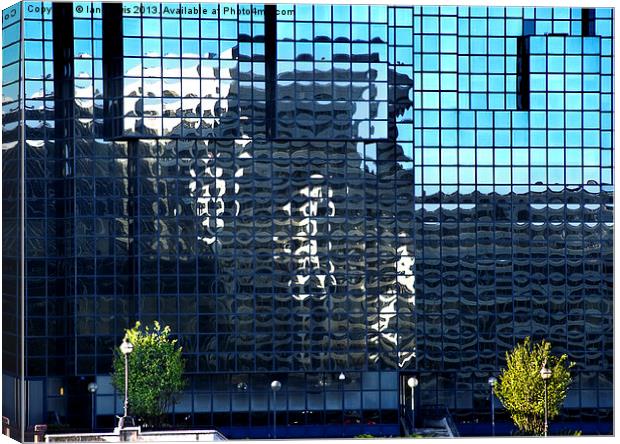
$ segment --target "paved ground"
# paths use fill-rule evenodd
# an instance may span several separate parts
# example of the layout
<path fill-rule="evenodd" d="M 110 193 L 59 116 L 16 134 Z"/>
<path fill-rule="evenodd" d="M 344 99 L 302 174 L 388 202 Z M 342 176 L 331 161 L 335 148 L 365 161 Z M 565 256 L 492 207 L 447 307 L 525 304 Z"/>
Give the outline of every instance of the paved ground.
<path fill-rule="evenodd" d="M 421 435 L 421 437 L 426 437 L 449 438 L 451 437 L 447 430 L 443 428 L 416 428 L 414 434 L 417 435 Z"/>

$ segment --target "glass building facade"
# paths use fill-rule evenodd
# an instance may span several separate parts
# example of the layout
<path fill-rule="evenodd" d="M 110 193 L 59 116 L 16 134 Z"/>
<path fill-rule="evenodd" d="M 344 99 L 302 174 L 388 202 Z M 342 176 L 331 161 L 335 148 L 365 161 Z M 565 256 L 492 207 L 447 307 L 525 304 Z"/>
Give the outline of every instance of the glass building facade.
<path fill-rule="evenodd" d="M 112 427 L 122 399 L 110 384 L 112 350 L 135 321 L 168 323 L 183 345 L 189 384 L 169 420 L 178 426 L 214 426 L 230 437 L 270 436 L 273 410 L 277 411 L 278 437 L 373 434 L 399 435 L 411 397 L 405 381 L 414 374 L 420 382 L 415 393 L 417 408 L 444 406 L 463 422 L 489 416 L 488 378 L 505 366 L 505 353 L 525 337 L 550 340 L 555 354 L 565 353 L 575 362 L 573 383 L 563 410 L 564 420 L 611 423 L 613 401 L 613 9 L 507 7 L 173 3 L 58 3 L 25 1 L 3 11 L 3 414 L 22 427 L 58 420 L 76 429 L 90 425 L 88 382 L 98 381 L 95 408 L 97 428 Z M 274 400 L 268 386 L 275 378 L 283 384 Z"/>

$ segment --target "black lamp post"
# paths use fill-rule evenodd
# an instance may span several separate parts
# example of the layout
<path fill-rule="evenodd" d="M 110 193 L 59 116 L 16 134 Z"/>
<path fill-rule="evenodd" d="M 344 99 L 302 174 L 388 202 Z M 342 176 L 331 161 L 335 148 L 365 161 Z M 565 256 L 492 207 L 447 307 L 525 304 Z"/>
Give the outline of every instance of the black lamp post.
<path fill-rule="evenodd" d="M 94 431 L 95 425 L 95 418 L 96 414 L 95 409 L 95 396 L 97 389 L 98 391 L 98 385 L 94 382 L 92 382 L 88 384 L 88 390 L 91 395 L 91 431 Z"/>
<path fill-rule="evenodd" d="M 495 436 L 495 417 L 494 396 L 494 386 L 495 386 L 497 382 L 497 378 L 496 378 L 492 376 L 488 378 L 488 383 L 490 387 L 490 392 L 491 414 L 492 436 Z"/>
<path fill-rule="evenodd" d="M 275 440 L 276 436 L 276 392 L 280 390 L 282 386 L 281 382 L 277 380 L 273 380 L 275 381 L 272 381 L 270 386 L 273 394 L 273 437 Z"/>
<path fill-rule="evenodd" d="M 128 415 L 128 355 L 132 352 L 134 347 L 132 343 L 126 338 L 120 346 L 120 352 L 124 355 L 125 371 L 125 376 L 124 381 L 125 385 L 124 406 L 124 412 L 123 416 L 119 420 L 119 429 L 123 429 L 125 426 L 125 422 Z"/>
<path fill-rule="evenodd" d="M 338 378 L 341 388 L 342 413 L 342 436 L 344 436 L 345 418 L 345 412 L 344 391 L 344 383 L 346 379 L 346 377 L 343 372 L 341 372 Z"/>
<path fill-rule="evenodd" d="M 542 369 L 540 370 L 540 374 L 544 382 L 544 436 L 547 437 L 548 435 L 548 381 L 552 375 L 552 371 L 547 368 L 544 363 Z"/>

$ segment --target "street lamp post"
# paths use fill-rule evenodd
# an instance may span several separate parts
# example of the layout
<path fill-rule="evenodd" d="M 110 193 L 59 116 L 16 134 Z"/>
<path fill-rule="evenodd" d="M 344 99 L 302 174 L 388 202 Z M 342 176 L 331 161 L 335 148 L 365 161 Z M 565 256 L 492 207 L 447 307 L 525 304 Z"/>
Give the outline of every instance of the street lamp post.
<path fill-rule="evenodd" d="M 344 392 L 344 384 L 346 377 L 343 372 L 341 372 L 338 378 L 341 388 L 342 413 L 342 436 L 344 436 L 345 418 L 345 413 Z"/>
<path fill-rule="evenodd" d="M 546 367 L 544 363 L 542 369 L 540 370 L 540 374 L 544 382 L 544 436 L 547 437 L 548 435 L 548 381 L 552 375 L 552 371 Z"/>
<path fill-rule="evenodd" d="M 88 384 L 88 390 L 91 395 L 91 414 L 92 412 L 91 421 L 91 431 L 94 431 L 95 425 L 95 394 L 98 389 L 98 385 L 94 382 L 92 382 Z"/>
<path fill-rule="evenodd" d="M 412 433 L 415 429 L 415 402 L 414 398 L 415 388 L 418 384 L 418 380 L 415 376 L 411 376 L 407 381 L 408 386 L 411 388 L 411 405 L 412 427 Z"/>
<path fill-rule="evenodd" d="M 273 438 L 276 439 L 276 392 L 280 390 L 282 386 L 281 382 L 277 380 L 273 380 L 275 381 L 272 381 L 270 386 L 273 394 Z"/>
<path fill-rule="evenodd" d="M 119 429 L 123 429 L 125 425 L 125 421 L 128 416 L 128 355 L 132 352 L 134 347 L 132 343 L 126 338 L 120 346 L 120 350 L 124 357 L 125 371 L 124 386 L 125 391 L 124 400 L 124 412 L 123 416 L 119 421 Z"/>
<path fill-rule="evenodd" d="M 497 382 L 497 378 L 496 378 L 492 376 L 488 378 L 488 383 L 490 387 L 490 392 L 491 414 L 492 436 L 495 436 L 495 417 L 494 396 L 494 386 L 495 386 Z"/>

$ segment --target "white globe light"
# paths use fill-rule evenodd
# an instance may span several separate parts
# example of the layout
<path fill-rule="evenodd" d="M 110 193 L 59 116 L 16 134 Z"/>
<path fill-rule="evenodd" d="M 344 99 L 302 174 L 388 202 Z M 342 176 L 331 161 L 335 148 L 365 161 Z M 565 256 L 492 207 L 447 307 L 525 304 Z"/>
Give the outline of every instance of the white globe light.
<path fill-rule="evenodd" d="M 545 367 L 543 367 L 540 372 L 540 374 L 543 380 L 545 380 L 549 379 L 552 375 L 552 371 L 549 369 Z"/>
<path fill-rule="evenodd" d="M 282 385 L 280 381 L 276 380 L 273 380 L 271 384 L 271 390 L 275 392 L 279 391 L 281 389 Z"/>
<path fill-rule="evenodd" d="M 126 355 L 130 354 L 133 350 L 134 347 L 132 343 L 127 340 L 125 340 L 120 346 L 120 351 L 125 355 Z"/>
<path fill-rule="evenodd" d="M 418 385 L 418 381 L 416 377 L 414 375 L 407 380 L 408 387 L 413 388 L 417 386 Z"/>

